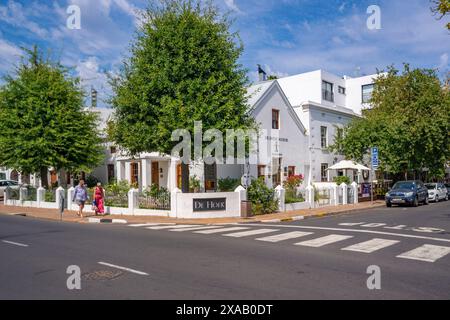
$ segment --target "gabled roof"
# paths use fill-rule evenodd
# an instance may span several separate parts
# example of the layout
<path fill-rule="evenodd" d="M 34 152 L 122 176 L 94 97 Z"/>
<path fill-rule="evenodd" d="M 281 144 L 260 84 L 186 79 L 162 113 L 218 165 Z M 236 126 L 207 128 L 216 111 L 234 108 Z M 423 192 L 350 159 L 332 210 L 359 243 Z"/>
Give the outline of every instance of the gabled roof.
<path fill-rule="evenodd" d="M 256 84 L 248 88 L 247 92 L 249 97 L 248 102 L 252 114 L 262 106 L 261 103 L 268 94 L 273 90 L 278 90 L 283 100 L 287 104 L 287 109 L 292 118 L 302 132 L 305 134 L 307 130 L 301 121 L 298 116 L 277 80 L 268 81 Z"/>

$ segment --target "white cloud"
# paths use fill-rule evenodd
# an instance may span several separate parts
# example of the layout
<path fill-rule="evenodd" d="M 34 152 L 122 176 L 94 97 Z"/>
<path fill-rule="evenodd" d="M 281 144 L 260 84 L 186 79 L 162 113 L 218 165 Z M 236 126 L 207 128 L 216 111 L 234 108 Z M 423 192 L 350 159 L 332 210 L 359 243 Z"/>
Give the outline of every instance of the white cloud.
<path fill-rule="evenodd" d="M 33 16 L 39 15 L 39 12 L 36 6 L 25 7 L 21 4 L 12 0 L 9 0 L 6 6 L 0 6 L 0 20 L 9 24 L 16 27 L 24 28 L 42 38 L 46 38 L 48 35 L 48 31 L 44 28 L 42 28 L 39 24 L 32 20 Z"/>
<path fill-rule="evenodd" d="M 111 89 L 108 84 L 107 74 L 102 70 L 100 66 L 99 60 L 96 56 L 91 56 L 86 59 L 78 62 L 78 64 L 75 69 L 78 77 L 80 77 L 83 86 L 86 92 L 90 92 L 91 87 L 95 88 L 98 92 L 99 106 L 104 106 L 104 100 L 111 94 Z"/>
<path fill-rule="evenodd" d="M 8 72 L 12 71 L 14 64 L 15 64 L 20 61 L 19 60 L 21 55 L 22 55 L 22 51 L 16 46 L 12 44 L 1 38 L 0 39 L 0 72 Z"/>
<path fill-rule="evenodd" d="M 440 71 L 444 72 L 448 70 L 449 66 L 449 54 L 447 53 L 445 53 L 440 56 L 440 63 L 438 67 L 439 71 Z"/>
<path fill-rule="evenodd" d="M 224 0 L 225 3 L 227 7 L 233 11 L 237 12 L 238 13 L 242 13 L 242 12 L 239 8 L 235 2 L 235 0 Z"/>

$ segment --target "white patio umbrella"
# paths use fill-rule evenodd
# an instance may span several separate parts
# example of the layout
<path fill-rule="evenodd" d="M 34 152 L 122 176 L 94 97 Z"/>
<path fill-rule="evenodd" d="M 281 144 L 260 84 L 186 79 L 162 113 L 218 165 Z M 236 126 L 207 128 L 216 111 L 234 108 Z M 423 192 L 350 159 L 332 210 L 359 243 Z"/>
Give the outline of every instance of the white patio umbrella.
<path fill-rule="evenodd" d="M 357 170 L 358 172 L 365 171 L 370 171 L 371 169 L 363 165 L 353 161 L 348 160 L 344 160 L 328 168 L 328 170 L 343 170 L 345 171 L 345 175 L 347 170 Z"/>

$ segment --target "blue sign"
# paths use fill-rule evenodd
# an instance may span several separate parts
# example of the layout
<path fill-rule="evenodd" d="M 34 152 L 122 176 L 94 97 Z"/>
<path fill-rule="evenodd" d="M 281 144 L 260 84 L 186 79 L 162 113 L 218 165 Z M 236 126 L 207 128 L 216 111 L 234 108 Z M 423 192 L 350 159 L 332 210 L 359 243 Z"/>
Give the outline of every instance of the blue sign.
<path fill-rule="evenodd" d="M 379 165 L 379 149 L 375 147 L 376 148 L 372 148 L 371 161 L 372 165 L 372 169 L 374 170 L 378 169 Z"/>

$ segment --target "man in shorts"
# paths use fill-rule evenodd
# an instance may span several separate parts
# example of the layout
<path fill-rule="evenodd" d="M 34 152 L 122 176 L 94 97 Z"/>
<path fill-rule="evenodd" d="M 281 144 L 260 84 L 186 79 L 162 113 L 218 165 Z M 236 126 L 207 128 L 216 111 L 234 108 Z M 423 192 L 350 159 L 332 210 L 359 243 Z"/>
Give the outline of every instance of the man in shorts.
<path fill-rule="evenodd" d="M 85 204 L 88 199 L 88 195 L 87 188 L 86 188 L 84 180 L 80 180 L 78 185 L 75 189 L 72 201 L 76 203 L 79 207 L 79 210 L 77 214 L 79 217 L 83 218 L 83 211 Z"/>

